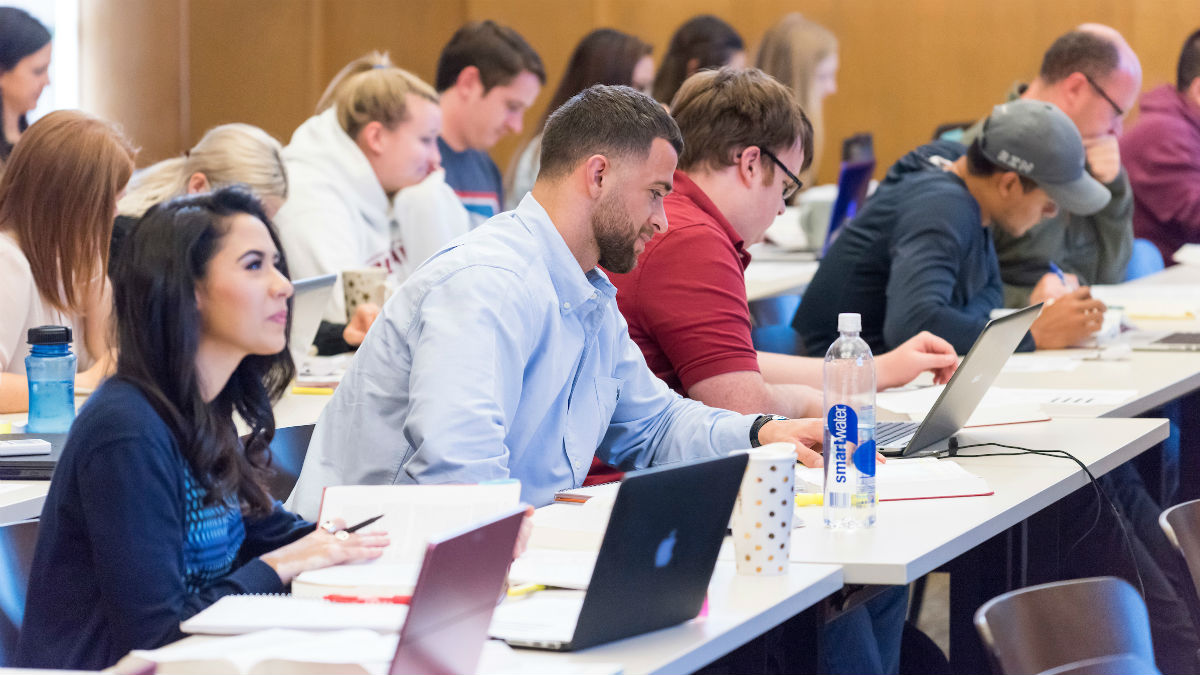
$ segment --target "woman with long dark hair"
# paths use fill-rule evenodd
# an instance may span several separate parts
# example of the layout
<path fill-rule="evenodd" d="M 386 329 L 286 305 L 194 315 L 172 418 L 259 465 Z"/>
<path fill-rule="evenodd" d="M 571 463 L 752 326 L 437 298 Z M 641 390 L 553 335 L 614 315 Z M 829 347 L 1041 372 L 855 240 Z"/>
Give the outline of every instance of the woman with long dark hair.
<path fill-rule="evenodd" d="M 651 57 L 652 46 L 633 35 L 610 28 L 601 28 L 592 31 L 582 38 L 573 51 L 559 85 L 540 118 L 533 134 L 517 154 L 506 178 L 506 203 L 515 206 L 531 189 L 540 168 L 541 134 L 548 116 L 573 96 L 595 84 L 626 85 L 648 94 L 654 81 L 654 64 Z"/>
<path fill-rule="evenodd" d="M 23 10 L 13 7 L 0 7 L 0 167 L 8 158 L 14 145 L 28 126 L 26 114 L 34 109 L 43 90 L 49 83 L 49 68 L 51 57 L 51 33 L 39 21 Z"/>
<path fill-rule="evenodd" d="M 743 68 L 746 61 L 744 41 L 734 28 L 718 17 L 711 15 L 699 15 L 682 24 L 673 34 L 662 60 L 653 87 L 653 96 L 658 102 L 669 107 L 673 98 L 685 80 L 700 70 L 717 69 L 727 66 Z"/>
<path fill-rule="evenodd" d="M 389 541 L 385 534 L 368 533 L 339 538 L 284 510 L 268 493 L 263 481 L 270 470 L 269 443 L 276 429 L 270 403 L 284 392 L 295 370 L 287 346 L 292 288 L 278 238 L 259 201 L 239 186 L 180 198 L 151 209 L 133 228 L 113 272 L 119 354 L 116 373 L 91 396 L 72 426 L 43 510 L 17 658 L 22 666 L 96 670 L 113 664 L 132 649 L 158 647 L 181 637 L 179 623 L 227 594 L 281 592 L 300 571 L 378 557 Z M 235 411 L 250 429 L 244 443 L 239 440 L 233 417 Z"/>

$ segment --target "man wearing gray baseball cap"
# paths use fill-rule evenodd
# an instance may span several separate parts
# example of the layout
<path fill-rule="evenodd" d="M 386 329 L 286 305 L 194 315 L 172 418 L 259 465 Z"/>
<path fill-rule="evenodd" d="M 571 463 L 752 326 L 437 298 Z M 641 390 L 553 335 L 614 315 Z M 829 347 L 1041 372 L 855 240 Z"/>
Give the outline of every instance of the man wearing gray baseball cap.
<path fill-rule="evenodd" d="M 876 352 L 891 349 L 924 329 L 943 337 L 964 354 L 987 323 L 991 311 L 1004 305 L 999 267 L 990 235 L 993 228 L 1017 237 L 1062 207 L 1077 213 L 1095 213 L 1109 201 L 1109 192 L 1086 172 L 1083 142 L 1074 123 L 1054 105 L 1039 101 L 1017 100 L 995 107 L 981 134 L 970 147 L 941 140 L 917 148 L 897 162 L 861 212 L 837 237 L 809 286 L 793 323 L 810 355 L 821 355 L 835 338 L 838 312 L 857 312 L 863 317 L 862 336 Z M 1021 348 L 1060 348 L 1082 341 L 1101 327 L 1104 305 L 1083 291 L 1047 304 Z"/>

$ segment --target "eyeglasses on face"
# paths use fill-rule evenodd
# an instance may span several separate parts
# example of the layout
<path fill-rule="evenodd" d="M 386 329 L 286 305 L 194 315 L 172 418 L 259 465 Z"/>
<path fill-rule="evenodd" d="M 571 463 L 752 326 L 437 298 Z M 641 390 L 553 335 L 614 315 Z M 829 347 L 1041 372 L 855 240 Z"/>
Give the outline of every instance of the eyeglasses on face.
<path fill-rule="evenodd" d="M 784 182 L 782 197 L 784 201 L 788 200 L 800 190 L 803 186 L 803 182 L 785 166 L 777 156 L 762 146 L 758 146 L 761 153 L 769 158 L 783 171 L 787 178 Z"/>
<path fill-rule="evenodd" d="M 1125 113 L 1123 110 L 1091 76 L 1085 73 L 1082 73 L 1086 80 L 1096 93 L 1100 95 L 1113 109 L 1117 117 L 1123 117 Z"/>

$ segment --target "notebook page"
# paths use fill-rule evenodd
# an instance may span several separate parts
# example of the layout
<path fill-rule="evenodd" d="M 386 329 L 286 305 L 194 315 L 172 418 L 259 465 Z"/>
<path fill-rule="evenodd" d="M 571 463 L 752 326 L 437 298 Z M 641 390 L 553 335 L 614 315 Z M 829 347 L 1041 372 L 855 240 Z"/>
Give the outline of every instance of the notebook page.
<path fill-rule="evenodd" d="M 212 605 L 181 624 L 181 630 L 186 633 L 234 635 L 272 628 L 285 628 L 299 630 L 335 630 L 351 628 L 367 629 L 382 633 L 394 633 L 400 631 L 409 609 L 406 605 L 382 604 L 333 603 L 320 600 L 280 595 L 232 595 L 223 597 Z"/>

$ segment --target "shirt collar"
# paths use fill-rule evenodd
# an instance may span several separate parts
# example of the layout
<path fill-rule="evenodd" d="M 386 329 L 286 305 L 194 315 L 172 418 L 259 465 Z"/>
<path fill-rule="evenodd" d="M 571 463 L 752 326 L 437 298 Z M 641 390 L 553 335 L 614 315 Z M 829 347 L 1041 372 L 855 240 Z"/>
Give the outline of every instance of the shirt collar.
<path fill-rule="evenodd" d="M 743 270 L 747 267 L 751 260 L 751 254 L 745 249 L 744 240 L 718 208 L 699 186 L 680 170 L 676 170 L 673 177 L 673 193 L 667 197 L 687 200 L 714 221 L 728 238 L 741 259 Z"/>
<path fill-rule="evenodd" d="M 516 217 L 537 239 L 545 255 L 547 269 L 559 301 L 560 313 L 568 314 L 584 306 L 588 300 L 594 298 L 600 293 L 611 299 L 616 296 L 616 289 L 603 272 L 597 267 L 583 273 L 575 257 L 540 203 L 529 192 L 514 211 Z"/>

